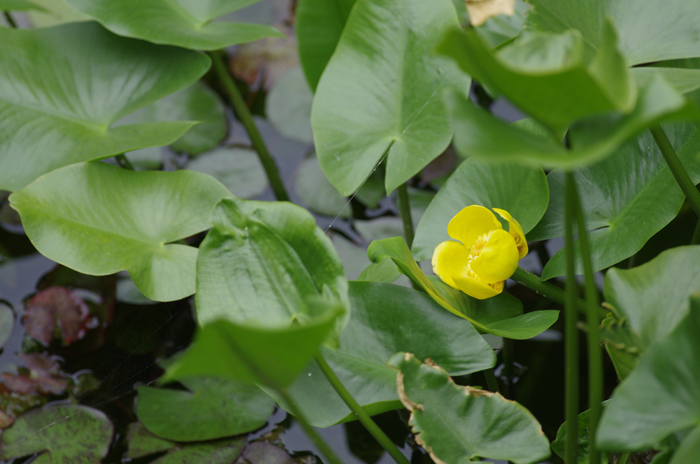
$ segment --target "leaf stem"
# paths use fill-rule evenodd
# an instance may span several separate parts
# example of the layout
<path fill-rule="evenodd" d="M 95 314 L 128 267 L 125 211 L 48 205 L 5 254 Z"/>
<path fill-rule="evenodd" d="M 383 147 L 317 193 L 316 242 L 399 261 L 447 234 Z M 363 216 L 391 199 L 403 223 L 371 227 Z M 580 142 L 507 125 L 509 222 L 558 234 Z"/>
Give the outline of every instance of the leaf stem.
<path fill-rule="evenodd" d="M 276 388 L 276 390 L 282 397 L 290 411 L 303 428 L 305 432 L 331 464 L 343 464 L 342 462 L 331 448 L 322 437 L 309 423 L 305 416 L 297 406 L 292 398 L 284 388 Z"/>
<path fill-rule="evenodd" d="M 289 197 L 280 176 L 278 168 L 254 122 L 252 115 L 245 102 L 238 88 L 233 80 L 221 55 L 223 52 L 210 52 L 208 53 L 212 61 L 214 70 L 218 79 L 225 89 L 229 97 L 232 106 L 239 120 L 243 125 L 260 160 L 277 200 L 280 201 L 289 201 Z"/>
<path fill-rule="evenodd" d="M 625 453 L 621 453 L 619 458 L 617 462 L 617 464 L 627 464 L 628 459 L 630 455 L 630 452 L 623 452 Z"/>
<path fill-rule="evenodd" d="M 565 444 L 565 462 L 577 463 L 578 445 L 578 427 L 579 389 L 579 358 L 577 321 L 578 322 L 577 302 L 578 285 L 576 281 L 573 244 L 574 208 L 573 203 L 575 199 L 573 190 L 575 186 L 572 172 L 566 172 L 566 179 L 565 242 L 566 258 L 566 278 L 565 331 L 565 419 L 567 426 Z"/>
<path fill-rule="evenodd" d="M 412 243 L 414 239 L 414 234 L 413 225 L 410 207 L 410 203 L 406 185 L 405 183 L 398 187 L 398 195 L 400 211 L 400 215 L 402 219 L 405 239 L 409 249 L 412 247 Z"/>
<path fill-rule="evenodd" d="M 483 373 L 485 377 L 487 385 L 489 391 L 496 393 L 500 393 L 499 385 L 495 376 L 493 368 L 484 369 Z"/>
<path fill-rule="evenodd" d="M 319 351 L 315 357 L 316 361 L 324 374 L 333 387 L 346 404 L 353 412 L 358 419 L 369 432 L 397 463 L 402 464 L 409 464 L 409 461 L 396 446 L 363 409 L 352 396 L 336 375 L 321 353 Z"/>
<path fill-rule="evenodd" d="M 598 311 L 600 307 L 598 299 L 598 291 L 595 285 L 586 225 L 576 185 L 572 178 L 572 191 L 574 212 L 578 228 L 579 240 L 584 271 L 587 321 L 588 327 L 587 335 L 588 339 L 588 366 L 589 388 L 589 429 L 590 433 L 589 462 L 595 464 L 600 463 L 600 453 L 596 445 L 596 433 L 602 409 L 603 393 L 603 359 L 599 331 L 600 320 Z"/>
<path fill-rule="evenodd" d="M 134 167 L 130 161 L 125 155 L 124 153 L 116 155 L 115 154 L 115 159 L 118 165 L 123 168 L 128 170 L 135 171 Z"/>
<path fill-rule="evenodd" d="M 3 11 L 3 14 L 6 20 L 12 29 L 13 28 L 18 28 L 18 27 L 12 16 L 9 11 Z"/>
<path fill-rule="evenodd" d="M 690 244 L 694 245 L 699 244 L 700 244 L 700 221 L 699 219 L 697 223 L 692 237 L 691 240 Z"/>
<path fill-rule="evenodd" d="M 696 188 L 694 183 L 689 176 L 666 134 L 659 124 L 650 128 L 651 133 L 665 160 L 677 182 L 681 188 L 696 214 L 700 219 L 700 193 Z"/>

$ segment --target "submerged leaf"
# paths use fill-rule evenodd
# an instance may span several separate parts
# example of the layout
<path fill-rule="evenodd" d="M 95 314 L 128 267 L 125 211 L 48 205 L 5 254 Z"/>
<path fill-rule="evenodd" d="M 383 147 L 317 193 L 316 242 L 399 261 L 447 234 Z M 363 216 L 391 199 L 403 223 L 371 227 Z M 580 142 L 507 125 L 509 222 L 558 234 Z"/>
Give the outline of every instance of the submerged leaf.
<path fill-rule="evenodd" d="M 96 321 L 91 315 L 88 306 L 77 294 L 65 287 L 51 287 L 38 293 L 27 303 L 22 321 L 27 334 L 40 341 L 46 346 L 50 344 L 55 331 L 59 333 L 63 343 L 67 346 L 84 337 L 87 331 Z"/>

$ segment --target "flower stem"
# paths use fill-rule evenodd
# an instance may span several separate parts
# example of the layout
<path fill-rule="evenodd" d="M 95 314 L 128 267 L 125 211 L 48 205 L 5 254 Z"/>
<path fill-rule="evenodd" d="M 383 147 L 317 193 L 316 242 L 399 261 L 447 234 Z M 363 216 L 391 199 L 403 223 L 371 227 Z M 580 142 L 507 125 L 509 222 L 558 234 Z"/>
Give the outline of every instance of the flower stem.
<path fill-rule="evenodd" d="M 666 134 L 659 124 L 650 128 L 651 133 L 673 175 L 678 183 L 699 219 L 700 217 L 700 193 L 696 188 L 694 183 L 689 176 Z"/>
<path fill-rule="evenodd" d="M 232 78 L 220 53 L 214 52 L 209 52 L 216 75 L 228 94 L 232 106 L 239 120 L 243 125 L 262 164 L 275 196 L 278 201 L 289 201 L 289 197 L 287 193 L 275 162 L 254 122 L 252 115 L 235 83 Z"/>
<path fill-rule="evenodd" d="M 276 390 L 282 397 L 290 411 L 295 417 L 306 433 L 320 451 L 328 460 L 332 464 L 343 464 L 342 462 L 326 442 L 310 424 L 299 408 L 297 406 L 284 388 L 277 388 Z"/>
<path fill-rule="evenodd" d="M 573 190 L 575 187 L 573 175 L 567 171 L 566 176 L 565 244 L 566 256 L 566 278 L 565 331 L 565 420 L 567 424 L 565 446 L 565 462 L 577 463 L 578 443 L 579 374 L 578 331 L 576 325 L 578 321 L 577 302 L 578 285 L 576 281 L 574 261 L 575 257 L 573 245 L 574 209 L 573 203 L 575 199 Z"/>
<path fill-rule="evenodd" d="M 11 14 L 7 11 L 3 11 L 3 14 L 6 20 L 11 28 L 18 28 L 18 27 Z"/>
<path fill-rule="evenodd" d="M 124 153 L 116 155 L 115 154 L 115 159 L 118 165 L 123 168 L 128 170 L 135 171 L 134 167 L 127 157 L 126 157 Z"/>
<path fill-rule="evenodd" d="M 700 220 L 698 220 L 690 244 L 694 245 L 699 244 L 700 244 Z"/>
<path fill-rule="evenodd" d="M 409 198 L 406 185 L 405 183 L 398 187 L 398 195 L 400 211 L 400 215 L 402 219 L 405 239 L 409 249 L 411 248 L 414 237 L 414 233 Z"/>
<path fill-rule="evenodd" d="M 356 401 L 338 378 L 321 353 L 319 352 L 315 357 L 316 361 L 324 374 L 333 387 L 346 404 L 353 412 L 360 422 L 397 463 L 402 464 L 409 464 L 408 460 L 388 437 L 379 427 Z"/>
<path fill-rule="evenodd" d="M 589 457 L 589 463 L 596 464 L 600 463 L 600 452 L 596 446 L 596 433 L 602 410 L 603 392 L 603 359 L 599 333 L 600 320 L 598 311 L 600 307 L 598 299 L 598 291 L 595 285 L 586 225 L 576 185 L 572 178 L 572 191 L 574 212 L 578 228 L 579 240 L 584 271 L 587 318 L 589 396 L 589 430 L 590 434 Z"/>

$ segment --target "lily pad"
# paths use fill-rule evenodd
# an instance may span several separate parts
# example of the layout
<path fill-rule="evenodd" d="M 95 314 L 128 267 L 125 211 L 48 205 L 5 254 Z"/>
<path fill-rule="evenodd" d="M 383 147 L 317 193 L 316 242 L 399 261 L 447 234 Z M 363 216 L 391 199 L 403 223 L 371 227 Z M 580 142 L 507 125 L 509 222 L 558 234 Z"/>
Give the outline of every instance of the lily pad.
<path fill-rule="evenodd" d="M 412 251 L 417 260 L 430 259 L 436 246 L 442 242 L 450 239 L 447 233 L 447 225 L 452 218 L 465 207 L 474 204 L 491 208 L 496 207 L 508 211 L 522 226 L 524 233 L 529 232 L 540 220 L 546 211 L 549 196 L 546 177 L 542 168 L 521 166 L 514 164 L 494 164 L 470 159 L 461 163 L 429 205 L 417 229 Z"/>
<path fill-rule="evenodd" d="M 292 139 L 309 144 L 313 142 L 313 136 L 310 119 L 313 95 L 299 67 L 295 67 L 286 73 L 277 81 L 267 97 L 265 113 L 273 126 L 283 135 Z"/>
<path fill-rule="evenodd" d="M 412 412 L 409 421 L 418 443 L 426 449 L 435 462 L 458 463 L 480 462 L 482 458 L 499 459 L 523 464 L 542 461 L 550 455 L 548 440 L 534 416 L 520 404 L 506 399 L 499 394 L 467 386 L 459 386 L 454 383 L 445 370 L 429 360 L 424 365 L 411 353 L 398 353 L 388 363 L 398 371 L 397 387 L 402 403 Z"/>
<path fill-rule="evenodd" d="M 150 464 L 184 464 L 197 463 L 218 464 L 230 464 L 239 456 L 246 442 L 245 437 L 239 437 L 214 442 L 200 443 L 180 447 L 169 452 L 165 455 L 151 462 Z"/>
<path fill-rule="evenodd" d="M 174 47 L 158 46 L 113 35 L 94 23 L 74 23 L 46 29 L 0 29 L 0 60 L 3 64 L 0 74 L 0 110 L 5 115 L 0 122 L 0 189 L 13 191 L 21 188 L 43 174 L 72 163 L 98 159 L 145 147 L 167 145 L 181 137 L 194 123 L 190 122 L 152 122 L 114 126 L 126 115 L 196 81 L 209 68 L 210 60 L 201 54 Z"/>
<path fill-rule="evenodd" d="M 143 39 L 153 43 L 166 44 L 198 50 L 215 50 L 272 36 L 282 36 L 277 30 L 270 26 L 253 24 L 212 21 L 217 18 L 257 2 L 259 0 L 216 0 L 204 2 L 196 0 L 150 0 L 145 3 L 139 0 L 65 0 L 71 7 L 84 14 L 96 19 L 108 29 L 119 35 Z"/>
<path fill-rule="evenodd" d="M 151 433 L 141 422 L 136 422 L 129 425 L 127 437 L 128 449 L 124 457 L 131 458 L 138 458 L 159 452 L 168 450 L 176 446 L 174 442 L 160 438 Z"/>
<path fill-rule="evenodd" d="M 254 198 L 264 192 L 268 185 L 268 181 L 257 154 L 252 149 L 228 147 L 220 147 L 210 152 L 202 154 L 188 164 L 186 169 L 207 174 L 215 178 L 228 188 L 231 193 L 240 198 Z"/>
<path fill-rule="evenodd" d="M 13 426 L 5 430 L 0 437 L 0 459 L 12 459 L 40 452 L 40 457 L 32 462 L 38 463 L 67 462 L 79 462 L 89 464 L 98 464 L 107 453 L 112 439 L 113 425 L 103 412 L 81 405 L 52 405 L 30 411 L 17 418 Z"/>
<path fill-rule="evenodd" d="M 105 275 L 127 270 L 141 292 L 152 300 L 169 301 L 183 298 L 194 293 L 197 250 L 193 247 L 171 243 L 210 228 L 209 213 L 220 199 L 230 195 L 227 189 L 214 179 L 206 175 L 188 171 L 166 172 L 136 172 L 124 170 L 104 163 L 82 163 L 63 168 L 44 176 L 10 197 L 11 206 L 20 213 L 26 233 L 40 252 L 51 259 L 84 274 Z M 121 192 L 119 201 L 114 201 L 114 192 Z"/>
<path fill-rule="evenodd" d="M 458 26 L 457 14 L 450 0 L 435 0 L 429 3 L 419 0 L 358 0 L 353 8 L 337 47 L 316 89 L 311 118 L 316 149 L 321 166 L 332 184 L 344 195 L 350 195 L 360 187 L 383 158 L 387 156 L 385 187 L 387 192 L 391 192 L 414 175 L 444 151 L 452 137 L 447 112 L 441 98 L 442 89 L 449 86 L 466 92 L 470 79 L 458 70 L 455 64 L 443 57 L 431 53 L 446 29 Z"/>
<path fill-rule="evenodd" d="M 181 382 L 189 391 L 143 386 L 138 388 L 137 416 L 147 429 L 159 437 L 172 441 L 185 442 L 211 440 L 250 432 L 264 425 L 274 409 L 274 402 L 256 386 L 225 379 L 207 378 L 182 379 Z"/>
<path fill-rule="evenodd" d="M 50 344 L 55 332 L 59 333 L 63 343 L 67 346 L 84 337 L 89 327 L 94 325 L 97 321 L 91 316 L 88 306 L 77 294 L 67 288 L 55 286 L 41 291 L 30 300 L 26 305 L 25 311 L 22 317 L 22 322 L 28 335 L 40 341 L 46 346 Z"/>
<path fill-rule="evenodd" d="M 463 375 L 493 367 L 496 358 L 493 350 L 467 321 L 460 320 L 444 311 L 427 296 L 415 290 L 390 284 L 366 282 L 350 282 L 350 292 L 352 312 L 347 326 L 341 335 L 339 350 L 322 349 L 323 356 L 355 399 L 372 415 L 399 407 L 394 371 L 386 366 L 386 361 L 397 351 L 412 349 L 423 359 L 430 358 L 439 362 L 454 375 Z M 311 424 L 318 427 L 327 427 L 337 423 L 357 419 L 338 395 L 315 362 L 311 362 L 288 390 L 291 397 L 304 412 Z M 278 395 L 266 389 L 285 408 L 285 402 Z"/>

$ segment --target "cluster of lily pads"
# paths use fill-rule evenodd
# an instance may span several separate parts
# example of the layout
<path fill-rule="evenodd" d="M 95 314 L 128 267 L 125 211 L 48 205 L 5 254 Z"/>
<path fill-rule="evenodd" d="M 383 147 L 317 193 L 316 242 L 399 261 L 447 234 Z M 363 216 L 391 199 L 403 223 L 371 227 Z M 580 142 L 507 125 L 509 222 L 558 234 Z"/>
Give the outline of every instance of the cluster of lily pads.
<path fill-rule="evenodd" d="M 294 5 L 300 69 L 289 72 L 267 95 L 268 119 L 284 133 L 304 141 L 312 137 L 315 151 L 291 196 L 249 109 L 255 96 L 232 79 L 226 47 L 283 36 L 275 27 L 227 20 L 257 0 L 66 0 L 62 10 L 26 0 L 0 0 L 0 9 L 81 20 L 43 28 L 17 28 L 11 13 L 0 30 L 0 181 L 33 246 L 46 257 L 83 275 L 104 276 L 126 271 L 142 296 L 161 303 L 193 297 L 197 331 L 190 346 L 165 361 L 158 385 L 140 385 L 126 458 L 156 456 L 152 462 L 286 462 L 290 457 L 240 437 L 263 426 L 276 406 L 294 415 L 329 462 L 341 462 L 314 429 L 358 419 L 397 463 L 409 462 L 370 416 L 406 407 L 415 441 L 435 463 L 461 464 L 485 458 L 532 464 L 549 458 L 552 450 L 568 462 L 629 462 L 631 453 L 652 452 L 654 464 L 700 461 L 700 295 L 700 227 L 649 257 L 644 246 L 673 221 L 700 210 L 700 6 L 686 0 L 533 0 L 511 4 L 506 14 L 475 22 L 474 2 L 443 0 L 298 0 Z M 564 308 L 567 369 L 566 404 L 557 405 L 566 421 L 551 444 L 533 413 L 499 393 L 493 372 L 499 358 L 487 339 L 527 340 L 551 329 L 560 311 L 527 308 L 507 290 L 509 276 Z M 0 460 L 39 454 L 35 462 L 102 462 L 114 438 L 114 426 L 99 408 L 61 402 L 1 416 Z M 65 345 L 83 337 L 95 315 L 69 291 L 58 286 L 35 296 L 22 318 L 30 336 L 48 346 L 59 333 Z M 338 217 L 354 204 L 375 208 L 387 201 L 400 212 L 400 235 L 373 240 L 366 251 L 319 227 L 310 211 L 290 201 L 300 197 L 313 212 Z M 54 361 L 25 353 L 27 369 L 6 381 L 29 392 L 65 393 L 71 385 Z M 533 242 L 564 238 L 564 245 L 544 265 L 541 278 L 516 266 L 529 250 L 522 236 Z M 252 148 L 221 146 L 228 127 L 219 95 L 226 97 Z M 579 411 L 578 344 L 579 328 L 588 339 L 588 397 Z M 621 382 L 604 404 L 601 344 Z M 497 211 L 473 238 L 474 219 L 450 221 L 466 207 Z M 159 164 L 147 151 L 163 145 L 185 157 L 164 169 L 136 170 Z M 511 124 L 497 116 L 492 102 L 510 101 L 525 117 Z M 496 231 L 507 243 L 477 255 L 478 235 Z M 482 371 L 489 385 L 461 385 L 453 379 Z M 264 170 L 276 201 L 260 201 L 258 184 Z M 0 340 L 10 332 L 12 312 L 0 305 Z M 431 178 L 430 171 L 454 149 L 457 163 Z M 603 304 L 593 274 L 604 271 Z M 59 298 L 72 303 L 52 309 L 41 301 Z M 434 258 L 436 276 L 419 263 Z M 355 255 L 343 263 L 338 252 L 351 249 Z M 240 173 L 225 181 L 223 166 Z M 358 220 L 352 232 L 373 227 Z M 565 276 L 565 289 L 548 280 Z M 494 256 L 495 267 L 476 262 Z M 580 296 L 577 275 L 586 286 Z"/>

